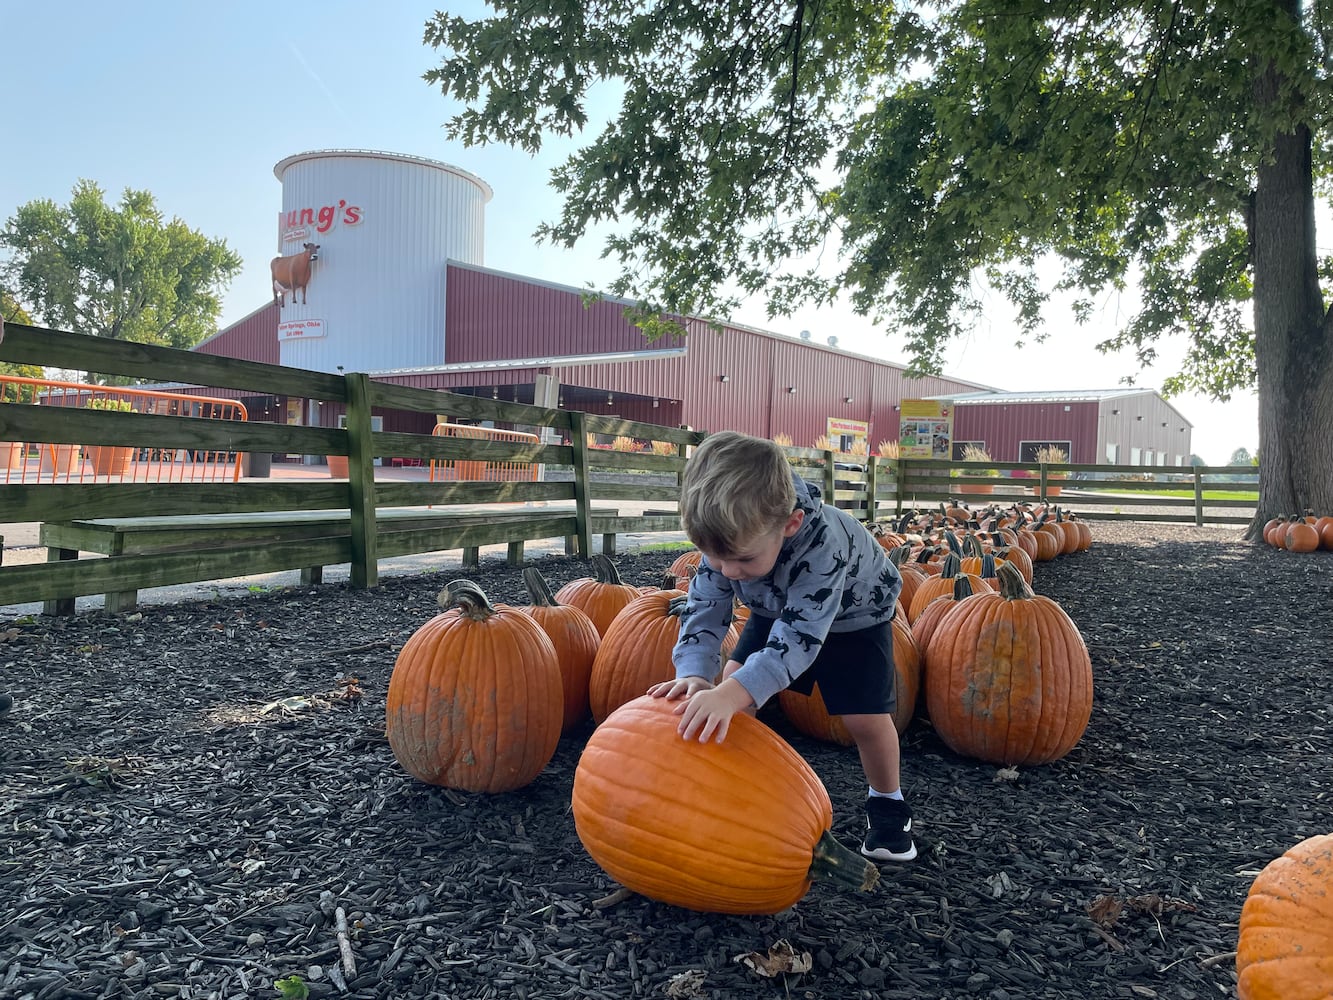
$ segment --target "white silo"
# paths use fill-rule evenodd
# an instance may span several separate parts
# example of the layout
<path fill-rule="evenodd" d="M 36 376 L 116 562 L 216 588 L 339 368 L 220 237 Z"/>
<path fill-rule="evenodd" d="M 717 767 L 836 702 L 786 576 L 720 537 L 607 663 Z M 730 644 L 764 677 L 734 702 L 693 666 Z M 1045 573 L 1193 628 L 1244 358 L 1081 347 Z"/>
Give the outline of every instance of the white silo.
<path fill-rule="evenodd" d="M 300 255 L 305 244 L 318 245 L 304 292 L 286 290 L 279 320 L 280 363 L 319 371 L 367 371 L 437 365 L 445 361 L 445 264 L 450 259 L 479 265 L 483 262 L 484 210 L 493 193 L 484 180 L 456 167 L 427 158 L 367 150 L 320 150 L 286 157 L 273 168 L 282 185 L 282 209 L 277 219 L 280 256 Z"/>

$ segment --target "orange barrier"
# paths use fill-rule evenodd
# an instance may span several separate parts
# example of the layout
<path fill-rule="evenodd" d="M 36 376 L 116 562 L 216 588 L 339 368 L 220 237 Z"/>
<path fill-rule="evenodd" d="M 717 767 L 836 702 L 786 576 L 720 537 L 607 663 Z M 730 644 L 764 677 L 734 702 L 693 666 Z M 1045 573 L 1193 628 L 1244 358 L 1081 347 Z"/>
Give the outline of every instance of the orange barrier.
<path fill-rule="evenodd" d="M 444 481 L 482 481 L 499 482 L 508 481 L 521 482 L 538 480 L 539 464 L 523 462 L 494 462 L 478 461 L 432 460 L 430 464 L 430 481 L 436 481 L 438 464 L 440 473 L 439 478 Z M 438 422 L 432 432 L 434 436 L 449 436 L 478 439 L 531 443 L 540 443 L 538 436 L 531 433 Z"/>
<path fill-rule="evenodd" d="M 113 481 L 129 482 L 238 481 L 241 475 L 241 454 L 231 452 L 155 448 L 151 444 L 140 446 L 84 446 L 68 444 L 0 442 L 0 483 L 78 482 Z M 0 373 L 0 403 L 74 407 L 89 409 L 133 411 L 165 415 L 246 421 L 249 416 L 243 404 L 236 400 L 128 387 L 106 386 L 30 378 Z"/>

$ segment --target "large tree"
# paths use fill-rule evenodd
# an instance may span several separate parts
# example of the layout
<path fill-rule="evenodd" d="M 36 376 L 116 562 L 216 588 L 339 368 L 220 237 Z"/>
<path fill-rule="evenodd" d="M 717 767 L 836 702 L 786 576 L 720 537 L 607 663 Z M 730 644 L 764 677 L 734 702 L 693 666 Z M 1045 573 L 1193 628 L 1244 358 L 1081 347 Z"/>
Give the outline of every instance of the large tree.
<path fill-rule="evenodd" d="M 945 344 L 974 318 L 986 285 L 1009 298 L 1024 329 L 1040 340 L 1043 308 L 1053 293 L 1073 294 L 1082 319 L 1100 292 L 1135 284 L 1143 308 L 1100 347 L 1133 349 L 1146 365 L 1165 336 L 1189 341 L 1183 366 L 1162 386 L 1167 395 L 1190 388 L 1224 401 L 1237 389 L 1257 387 L 1260 403 L 1261 521 L 1276 513 L 1333 505 L 1333 357 L 1315 240 L 1315 185 L 1329 157 L 1324 143 L 1333 34 L 1322 4 L 1307 10 L 1296 0 L 1178 0 L 1174 3 L 980 0 L 902 4 L 864 0 L 598 0 L 490 0 L 495 14 L 474 20 L 439 14 L 426 25 L 425 40 L 445 57 L 426 77 L 464 107 L 446 126 L 463 143 L 505 142 L 535 152 L 547 136 L 581 134 L 590 93 L 619 104 L 610 121 L 552 173 L 564 207 L 537 235 L 570 246 L 596 222 L 618 221 L 605 250 L 622 264 L 623 277 L 608 291 L 640 302 L 640 322 L 650 337 L 669 328 L 669 315 L 726 316 L 740 296 L 766 293 L 772 315 L 845 293 L 858 310 L 906 337 L 914 373 L 939 372 Z M 1021 363 L 1058 363 L 1058 343 Z"/>
<path fill-rule="evenodd" d="M 0 233 L 0 245 L 10 252 L 0 268 L 6 287 L 39 323 L 86 334 L 187 349 L 214 332 L 221 307 L 220 293 L 240 269 L 242 261 L 223 241 L 209 239 L 177 218 L 165 221 L 150 192 L 126 189 L 118 206 L 108 205 L 99 186 L 83 179 L 75 187 L 68 205 L 61 206 L 50 200 L 35 200 L 19 207 Z"/>

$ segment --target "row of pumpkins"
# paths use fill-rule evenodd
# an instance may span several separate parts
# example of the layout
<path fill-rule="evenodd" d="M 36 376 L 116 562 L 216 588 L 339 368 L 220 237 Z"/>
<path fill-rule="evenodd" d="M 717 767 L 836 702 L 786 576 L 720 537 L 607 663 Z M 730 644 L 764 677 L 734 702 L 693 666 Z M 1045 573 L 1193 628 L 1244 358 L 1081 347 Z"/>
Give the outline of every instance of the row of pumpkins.
<path fill-rule="evenodd" d="M 492 606 L 484 592 L 467 580 L 454 581 L 439 598 L 446 611 L 422 626 L 403 647 L 390 680 L 386 728 L 395 756 L 408 772 L 423 781 L 457 789 L 492 793 L 513 790 L 534 780 L 555 752 L 559 737 L 581 726 L 589 716 L 600 726 L 614 710 L 675 675 L 670 654 L 678 639 L 688 584 L 701 554 L 691 549 L 673 563 L 659 589 L 624 584 L 613 561 L 604 555 L 594 558 L 594 575 L 572 581 L 554 593 L 535 566 L 522 571 L 531 604 L 526 607 Z M 1061 758 L 1079 741 L 1091 714 L 1091 665 L 1080 632 L 1055 601 L 1032 594 L 1033 562 L 1091 544 L 1084 524 L 1058 516 L 1033 526 L 994 518 L 985 531 L 949 517 L 942 527 L 899 523 L 900 530 L 875 532 L 903 577 L 899 610 L 892 622 L 897 692 L 896 727 L 903 732 L 921 705 L 946 743 L 960 754 L 1003 765 L 1046 763 Z M 828 716 L 817 688 L 811 696 L 783 690 L 778 703 L 797 730 L 811 737 L 850 746 L 853 741 L 839 717 Z M 737 641 L 749 610 L 739 604 L 723 644 L 718 670 Z"/>
<path fill-rule="evenodd" d="M 1333 550 L 1333 516 L 1317 516 L 1312 513 L 1271 518 L 1264 526 L 1262 536 L 1267 543 L 1277 548 L 1300 553 L 1308 553 L 1319 549 Z"/>

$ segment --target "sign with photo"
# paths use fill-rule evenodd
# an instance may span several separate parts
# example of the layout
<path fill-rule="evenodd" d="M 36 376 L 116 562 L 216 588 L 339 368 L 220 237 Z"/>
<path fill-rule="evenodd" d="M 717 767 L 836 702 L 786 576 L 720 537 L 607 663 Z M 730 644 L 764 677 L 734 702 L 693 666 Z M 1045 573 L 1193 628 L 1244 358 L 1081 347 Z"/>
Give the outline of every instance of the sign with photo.
<path fill-rule="evenodd" d="M 950 400 L 904 399 L 900 403 L 900 426 L 899 437 L 900 453 L 903 458 L 946 459 L 950 458 L 953 427 L 953 410 Z"/>

